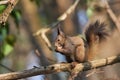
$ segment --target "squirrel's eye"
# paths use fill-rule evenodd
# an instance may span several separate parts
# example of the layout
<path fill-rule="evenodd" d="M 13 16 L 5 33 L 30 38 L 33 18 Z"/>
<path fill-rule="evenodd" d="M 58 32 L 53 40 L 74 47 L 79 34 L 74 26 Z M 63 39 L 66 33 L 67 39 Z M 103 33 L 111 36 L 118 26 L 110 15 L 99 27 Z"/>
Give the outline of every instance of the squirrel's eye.
<path fill-rule="evenodd" d="M 56 41 L 61 41 L 59 39 Z"/>

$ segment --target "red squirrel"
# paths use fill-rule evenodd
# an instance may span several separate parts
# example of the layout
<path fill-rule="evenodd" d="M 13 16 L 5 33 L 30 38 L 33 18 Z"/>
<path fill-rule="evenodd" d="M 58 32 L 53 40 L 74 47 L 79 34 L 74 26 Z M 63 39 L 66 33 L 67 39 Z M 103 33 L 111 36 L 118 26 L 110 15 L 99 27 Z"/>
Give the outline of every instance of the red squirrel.
<path fill-rule="evenodd" d="M 97 47 L 96 44 L 98 44 L 105 40 L 106 40 L 109 35 L 109 29 L 107 29 L 106 25 L 103 23 L 98 22 L 100 21 L 96 21 L 96 22 L 89 25 L 87 29 L 86 29 L 84 33 L 85 37 L 85 40 L 84 38 L 79 36 L 80 35 L 71 37 L 64 34 L 65 33 L 61 31 L 60 26 L 58 29 L 58 34 L 56 39 L 55 42 L 54 47 L 55 45 L 55 51 L 59 52 L 64 55 L 65 55 L 67 61 L 70 62 L 85 62 L 83 61 L 91 60 L 91 58 L 95 55 L 89 52 L 91 51 L 92 53 L 93 49 L 96 49 L 93 47 Z"/>

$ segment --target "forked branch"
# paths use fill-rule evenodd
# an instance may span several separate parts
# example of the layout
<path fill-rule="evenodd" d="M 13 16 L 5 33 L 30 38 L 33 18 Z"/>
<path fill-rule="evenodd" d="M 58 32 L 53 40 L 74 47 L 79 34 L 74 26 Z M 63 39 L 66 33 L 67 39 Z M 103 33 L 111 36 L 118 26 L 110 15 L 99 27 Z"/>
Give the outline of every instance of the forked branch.
<path fill-rule="evenodd" d="M 69 15 L 74 11 L 76 7 L 80 0 L 76 0 L 73 5 L 72 4 L 68 10 L 65 11 L 67 12 L 64 12 L 61 16 L 57 18 L 57 21 L 52 24 L 51 27 L 44 28 L 39 30 L 32 35 L 37 36 L 41 35 L 41 36 L 49 48 L 53 47 L 52 46 L 49 40 L 46 35 L 46 31 L 47 32 L 54 28 L 62 21 L 64 21 L 67 17 Z"/>

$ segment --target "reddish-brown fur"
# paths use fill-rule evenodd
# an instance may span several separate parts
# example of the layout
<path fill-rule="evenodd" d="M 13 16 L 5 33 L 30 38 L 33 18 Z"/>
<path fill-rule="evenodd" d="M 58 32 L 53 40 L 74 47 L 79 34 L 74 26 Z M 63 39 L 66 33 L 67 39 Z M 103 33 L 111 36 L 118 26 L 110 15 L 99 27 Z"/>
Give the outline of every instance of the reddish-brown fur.
<path fill-rule="evenodd" d="M 105 41 L 110 34 L 110 28 L 106 28 L 108 27 L 103 23 L 98 22 L 100 21 L 96 21 L 95 23 L 88 25 L 90 26 L 86 29 L 85 34 L 86 40 L 85 40 L 79 36 L 69 37 L 71 36 L 66 36 L 60 29 L 59 27 L 58 29 L 58 33 L 57 37 L 55 41 L 55 49 L 56 51 L 61 53 L 61 54 L 65 55 L 68 62 L 74 62 L 72 61 L 80 62 L 84 62 L 86 60 L 92 60 L 93 58 L 96 54 L 99 48 L 99 44 L 100 44 Z"/>

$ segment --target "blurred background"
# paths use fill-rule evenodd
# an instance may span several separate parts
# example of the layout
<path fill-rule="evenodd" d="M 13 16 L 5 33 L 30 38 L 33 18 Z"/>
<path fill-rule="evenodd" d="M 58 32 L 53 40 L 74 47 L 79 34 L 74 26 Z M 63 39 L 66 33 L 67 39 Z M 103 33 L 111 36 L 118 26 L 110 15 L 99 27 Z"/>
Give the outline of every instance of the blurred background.
<path fill-rule="evenodd" d="M 33 32 L 34 33 L 40 29 L 47 28 L 45 27 L 50 27 L 52 26 L 47 26 L 57 21 L 57 18 L 67 10 L 75 1 L 76 0 L 19 0 L 18 4 L 16 6 L 9 17 L 7 22 L 6 25 L 0 25 L 0 73 L 5 73 L 13 71 L 17 71 L 34 68 L 32 67 L 35 66 L 47 66 L 53 64 L 62 62 L 66 62 L 65 57 L 62 55 L 54 51 L 49 49 L 45 42 L 41 37 L 42 36 L 33 36 Z M 114 25 L 111 19 L 108 15 L 105 8 L 104 0 L 80 0 L 80 1 L 76 8 L 72 13 L 72 14 L 68 15 L 67 19 L 65 19 L 65 21 L 61 23 L 61 26 L 64 32 L 68 35 L 72 36 L 83 33 L 85 27 L 89 21 L 91 22 L 95 20 L 99 16 L 101 20 L 105 20 L 105 23 L 109 23 L 109 25 L 114 27 Z M 110 70 L 106 70 L 108 71 L 101 73 L 102 72 L 98 73 L 86 78 L 82 76 L 77 78 L 76 79 L 76 80 L 80 80 L 81 78 L 84 80 L 120 80 L 120 74 L 119 63 L 118 65 L 116 64 L 111 67 L 107 65 L 107 68 L 110 67 Z M 60 73 L 45 75 L 41 75 L 24 79 L 20 79 L 23 80 L 67 80 L 69 73 L 65 72 L 60 72 Z M 108 0 L 110 7 L 119 20 L 120 20 L 120 0 Z M 57 31 L 55 27 L 46 33 L 46 34 L 52 45 L 54 44 L 55 39 L 57 35 Z M 2 13 L 6 7 L 8 5 L 0 5 L 0 13 Z M 104 73 L 104 75 L 100 76 L 98 76 L 102 74 Z"/>

